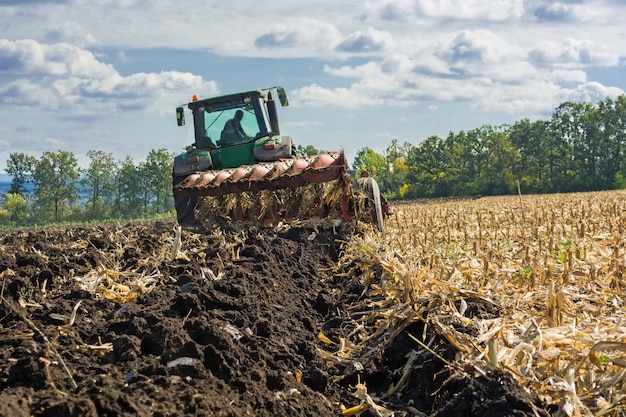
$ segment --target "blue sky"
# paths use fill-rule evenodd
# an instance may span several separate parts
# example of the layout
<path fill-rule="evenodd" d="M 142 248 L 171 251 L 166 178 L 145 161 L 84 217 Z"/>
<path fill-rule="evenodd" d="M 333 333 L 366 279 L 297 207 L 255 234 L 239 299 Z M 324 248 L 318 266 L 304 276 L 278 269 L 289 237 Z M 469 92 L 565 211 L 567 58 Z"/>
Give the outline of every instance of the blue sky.
<path fill-rule="evenodd" d="M 393 139 L 414 144 L 430 136 L 513 122 L 524 118 L 547 119 L 562 101 L 593 102 L 616 97 L 626 91 L 626 2 L 619 0 L 374 0 L 179 1 L 147 0 L 0 0 L 0 170 L 4 170 L 9 153 L 22 152 L 39 157 L 43 151 L 72 150 L 85 167 L 87 150 L 95 149 L 111 153 L 118 161 L 129 155 L 138 163 L 153 149 L 164 148 L 177 153 L 192 141 L 189 129 L 176 126 L 174 108 L 189 101 L 194 93 L 202 97 L 280 85 L 288 91 L 290 106 L 280 110 L 281 129 L 298 143 L 328 150 L 345 149 L 350 162 L 358 149 L 368 146 L 381 153 Z"/>

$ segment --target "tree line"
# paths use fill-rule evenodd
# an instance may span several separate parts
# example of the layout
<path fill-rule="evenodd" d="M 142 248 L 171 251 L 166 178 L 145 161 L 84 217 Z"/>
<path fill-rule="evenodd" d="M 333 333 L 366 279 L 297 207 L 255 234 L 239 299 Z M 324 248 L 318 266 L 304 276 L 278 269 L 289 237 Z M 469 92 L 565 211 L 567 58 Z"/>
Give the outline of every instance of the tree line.
<path fill-rule="evenodd" d="M 88 150 L 89 165 L 85 168 L 79 167 L 76 155 L 70 151 L 43 152 L 40 158 L 22 153 L 10 153 L 5 172 L 13 177 L 8 191 L 4 196 L 0 209 L 0 225 L 28 225 L 67 222 L 82 222 L 112 219 L 125 219 L 142 218 L 172 212 L 173 200 L 171 191 L 173 154 L 164 149 L 150 150 L 144 163 L 135 164 L 130 156 L 117 162 L 112 155 L 98 150 Z"/>
<path fill-rule="evenodd" d="M 556 108 L 550 119 L 533 121 L 523 119 L 513 124 L 494 127 L 487 125 L 468 131 L 452 132 L 445 138 L 432 135 L 415 146 L 407 142 L 401 145 L 395 138 L 381 154 L 368 147 L 358 150 L 352 166 L 352 173 L 365 169 L 378 181 L 382 191 L 390 198 L 408 198 L 514 194 L 520 191 L 527 194 L 590 191 L 626 188 L 626 96 L 622 95 L 614 99 L 606 99 L 596 104 L 565 102 Z"/>

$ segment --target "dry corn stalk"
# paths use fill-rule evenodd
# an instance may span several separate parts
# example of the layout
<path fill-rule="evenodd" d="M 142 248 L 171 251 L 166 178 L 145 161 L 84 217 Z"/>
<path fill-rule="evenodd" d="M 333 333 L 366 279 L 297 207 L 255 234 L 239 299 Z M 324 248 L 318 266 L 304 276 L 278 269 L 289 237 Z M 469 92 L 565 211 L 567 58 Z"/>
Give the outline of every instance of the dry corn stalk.
<path fill-rule="evenodd" d="M 344 254 L 337 267 L 337 275 L 360 280 L 367 288 L 367 303 L 347 308 L 352 314 L 359 313 L 349 337 L 339 350 L 324 353 L 343 361 L 363 361 L 372 352 L 393 341 L 394 336 L 411 321 L 424 320 L 427 328 L 446 338 L 459 352 L 459 362 L 479 364 L 488 362 L 511 372 L 521 384 L 536 392 L 548 402 L 558 404 L 560 415 L 619 415 L 626 398 L 626 321 L 624 288 L 626 277 L 626 241 L 621 237 L 626 225 L 626 191 L 543 196 L 499 197 L 463 201 L 400 205 L 387 225 L 387 233 L 356 237 L 344 246 Z M 479 310 L 491 305 L 498 311 L 498 317 L 482 317 Z M 453 323 L 478 330 L 477 336 L 458 332 Z M 401 369 L 402 376 L 411 370 Z"/>

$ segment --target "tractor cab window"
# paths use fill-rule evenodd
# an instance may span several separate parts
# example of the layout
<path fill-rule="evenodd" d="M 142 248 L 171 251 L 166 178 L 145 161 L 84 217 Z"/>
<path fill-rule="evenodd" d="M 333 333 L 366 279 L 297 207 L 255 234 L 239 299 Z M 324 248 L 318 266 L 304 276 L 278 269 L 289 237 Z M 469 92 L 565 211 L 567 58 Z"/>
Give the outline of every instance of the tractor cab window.
<path fill-rule="evenodd" d="M 244 102 L 240 101 L 228 103 L 216 103 L 212 107 L 210 101 L 194 109 L 194 120 L 196 135 L 196 145 L 202 149 L 209 149 L 245 143 L 268 135 L 269 129 L 268 115 L 262 97 L 249 99 Z"/>
<path fill-rule="evenodd" d="M 251 140 L 255 138 L 259 131 L 256 115 L 252 109 L 248 109 L 244 107 L 240 107 L 223 111 L 219 118 L 220 121 L 213 125 L 220 130 L 218 137 L 220 146 L 228 146 L 243 143 Z"/>

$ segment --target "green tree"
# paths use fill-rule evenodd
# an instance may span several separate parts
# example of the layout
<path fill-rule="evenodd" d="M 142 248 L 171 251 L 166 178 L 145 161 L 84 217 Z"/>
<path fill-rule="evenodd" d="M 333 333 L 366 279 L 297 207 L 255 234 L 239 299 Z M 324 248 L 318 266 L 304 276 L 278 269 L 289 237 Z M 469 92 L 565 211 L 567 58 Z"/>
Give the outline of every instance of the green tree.
<path fill-rule="evenodd" d="M 497 195 L 508 194 L 514 192 L 516 187 L 516 183 L 512 168 L 518 164 L 519 155 L 516 149 L 512 145 L 510 140 L 503 127 L 496 128 L 489 126 L 483 126 L 479 131 L 483 154 L 480 162 L 478 173 L 478 193 L 482 195 Z"/>
<path fill-rule="evenodd" d="M 518 152 L 519 158 L 513 168 L 515 177 L 520 181 L 522 192 L 529 193 L 541 193 L 548 192 L 552 190 L 550 158 L 551 152 L 549 148 L 550 140 L 546 122 L 541 120 L 532 122 L 528 119 L 523 119 L 510 126 L 507 132 L 512 145 Z"/>
<path fill-rule="evenodd" d="M 582 152 L 582 141 L 580 138 L 581 132 L 579 131 L 578 118 L 579 108 L 576 103 L 568 102 L 564 102 L 554 111 L 548 126 L 548 143 L 546 147 L 549 153 L 549 162 L 550 180 L 553 186 L 551 192 L 565 192 L 578 191 L 583 189 L 581 178 L 581 160 L 576 160 L 575 153 L 579 159 Z"/>
<path fill-rule="evenodd" d="M 52 218 L 55 222 L 59 222 L 62 218 L 62 214 L 66 213 L 71 203 L 75 202 L 78 198 L 78 191 L 77 184 L 79 177 L 78 161 L 72 152 L 60 150 L 56 152 L 44 152 L 41 158 L 37 161 L 33 172 L 34 192 L 38 206 L 42 209 L 41 213 L 45 219 L 49 217 L 50 209 L 52 212 Z"/>
<path fill-rule="evenodd" d="M 602 122 L 602 142 L 600 145 L 602 157 L 602 163 L 599 167 L 599 172 L 603 182 L 602 187 L 611 188 L 606 185 L 620 173 L 625 174 L 626 167 L 623 163 L 626 143 L 626 95 L 621 95 L 614 100 L 608 99 L 598 104 L 599 111 Z"/>
<path fill-rule="evenodd" d="M 389 167 L 385 156 L 377 153 L 369 147 L 366 147 L 358 150 L 353 163 L 352 173 L 358 177 L 362 171 L 367 171 L 377 182 L 382 193 L 388 194 L 394 190 L 389 188 Z"/>
<path fill-rule="evenodd" d="M 115 186 L 115 191 L 113 207 L 113 214 L 122 218 L 136 218 L 142 210 L 141 196 L 145 190 L 142 187 L 142 178 L 139 170 L 129 155 L 124 160 L 119 162 L 114 180 Z"/>
<path fill-rule="evenodd" d="M 362 170 L 369 171 L 370 175 L 377 179 L 385 175 L 388 170 L 386 159 L 383 155 L 377 153 L 369 147 L 365 147 L 358 150 L 353 163 L 353 171 L 357 173 Z"/>
<path fill-rule="evenodd" d="M 403 187 L 406 182 L 406 178 L 408 173 L 408 167 L 406 160 L 407 152 L 411 145 L 407 143 L 401 146 L 398 143 L 398 139 L 393 139 L 391 143 L 386 149 L 383 155 L 385 159 L 387 169 L 386 176 L 382 179 L 383 183 L 382 186 L 389 198 L 396 198 L 406 193 Z"/>
<path fill-rule="evenodd" d="M 7 167 L 4 169 L 6 173 L 12 176 L 11 186 L 8 192 L 25 195 L 27 191 L 26 184 L 32 181 L 32 175 L 36 162 L 36 158 L 23 153 L 11 153 L 7 162 Z"/>
<path fill-rule="evenodd" d="M 8 219 L 10 222 L 18 224 L 25 224 L 28 219 L 29 215 L 28 208 L 28 203 L 26 199 L 22 194 L 16 193 L 7 193 L 4 198 L 3 209 L 6 210 Z"/>
<path fill-rule="evenodd" d="M 298 145 L 297 148 L 298 154 L 308 156 L 319 155 L 320 151 L 311 145 L 301 146 L 303 145 Z"/>
<path fill-rule="evenodd" d="M 411 146 L 407 148 L 407 154 L 406 158 L 407 168 L 407 183 L 406 197 L 412 198 L 421 197 L 438 197 L 448 195 L 449 191 L 448 187 L 449 169 L 446 159 L 446 154 L 444 141 L 439 136 L 430 136 L 416 146 Z"/>
<path fill-rule="evenodd" d="M 90 163 L 87 169 L 82 171 L 83 176 L 80 182 L 82 185 L 90 190 L 90 194 L 87 204 L 90 208 L 86 210 L 90 219 L 100 219 L 105 217 L 107 209 L 106 201 L 111 202 L 112 185 L 114 180 L 116 165 L 113 156 L 102 151 L 90 150 L 86 154 L 90 159 Z"/>
<path fill-rule="evenodd" d="M 479 181 L 479 177 L 481 165 L 485 163 L 486 156 L 481 139 L 481 133 L 479 129 L 475 129 L 467 132 L 461 131 L 457 134 L 450 133 L 445 140 L 444 146 L 445 150 L 444 157 L 447 167 L 446 171 L 448 190 L 448 195 L 462 196 L 465 195 L 476 195 L 481 193 L 481 185 Z"/>
<path fill-rule="evenodd" d="M 156 213 L 167 212 L 173 208 L 172 184 L 172 172 L 174 155 L 173 155 L 165 149 L 153 150 L 148 153 L 145 164 L 141 165 L 142 176 L 145 180 L 145 185 L 149 194 L 155 198 L 154 207 Z"/>

